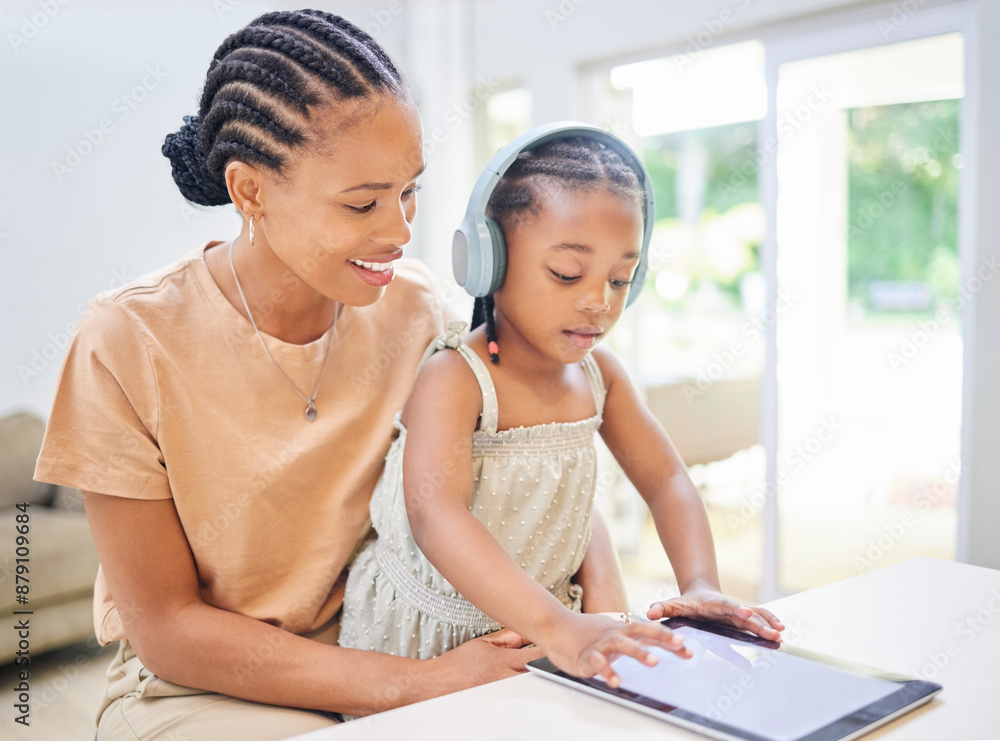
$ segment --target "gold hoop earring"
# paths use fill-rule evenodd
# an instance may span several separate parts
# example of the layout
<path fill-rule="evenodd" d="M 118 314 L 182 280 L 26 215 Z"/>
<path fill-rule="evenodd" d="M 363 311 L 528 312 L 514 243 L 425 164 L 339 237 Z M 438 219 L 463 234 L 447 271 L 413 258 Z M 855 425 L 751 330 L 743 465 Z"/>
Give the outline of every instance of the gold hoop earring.
<path fill-rule="evenodd" d="M 249 238 L 251 246 L 253 246 L 255 242 L 254 216 L 251 214 L 249 222 Z"/>

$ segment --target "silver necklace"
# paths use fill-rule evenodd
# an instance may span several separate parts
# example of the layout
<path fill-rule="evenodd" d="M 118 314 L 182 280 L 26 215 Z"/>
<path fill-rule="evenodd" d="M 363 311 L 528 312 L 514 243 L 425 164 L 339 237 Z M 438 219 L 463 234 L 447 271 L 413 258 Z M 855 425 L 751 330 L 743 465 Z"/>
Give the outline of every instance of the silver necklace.
<path fill-rule="evenodd" d="M 316 386 L 312 394 L 308 397 L 302 393 L 282 370 L 269 351 L 252 315 L 237 275 L 233 259 L 233 250 L 235 242 L 231 242 L 229 249 L 229 261 L 235 283 L 247 314 L 260 343 L 271 362 L 292 390 L 306 403 L 305 412 L 306 419 L 311 422 L 317 418 L 318 414 L 315 401 L 332 345 L 333 333 L 328 340 L 326 352 Z M 336 326 L 342 304 L 337 302 L 333 326 Z"/>

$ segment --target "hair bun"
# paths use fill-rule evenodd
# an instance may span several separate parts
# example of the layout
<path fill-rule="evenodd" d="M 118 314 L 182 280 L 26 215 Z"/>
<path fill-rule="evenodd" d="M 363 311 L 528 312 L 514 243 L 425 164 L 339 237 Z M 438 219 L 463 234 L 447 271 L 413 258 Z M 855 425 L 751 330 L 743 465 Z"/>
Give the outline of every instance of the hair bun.
<path fill-rule="evenodd" d="M 199 141 L 199 120 L 197 116 L 184 116 L 184 124 L 179 131 L 166 136 L 160 152 L 171 161 L 172 177 L 183 195 L 188 201 L 207 206 L 224 205 L 232 202 L 224 180 L 211 174 L 207 168 L 206 160 Z"/>

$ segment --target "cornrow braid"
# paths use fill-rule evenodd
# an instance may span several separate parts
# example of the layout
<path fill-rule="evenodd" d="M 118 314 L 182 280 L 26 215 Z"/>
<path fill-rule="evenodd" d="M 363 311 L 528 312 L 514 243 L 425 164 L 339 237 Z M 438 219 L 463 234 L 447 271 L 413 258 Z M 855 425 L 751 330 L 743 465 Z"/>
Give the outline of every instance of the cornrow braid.
<path fill-rule="evenodd" d="M 288 12 L 277 12 L 264 15 L 258 20 L 269 25 L 295 29 L 333 49 L 352 64 L 366 80 L 377 80 L 381 82 L 377 86 L 386 86 L 391 79 L 397 82 L 400 77 L 386 55 L 378 56 L 370 47 L 356 43 L 355 35 L 363 32 L 353 25 L 349 30 L 347 21 L 340 19 L 342 28 L 330 20 L 337 17 L 317 11 L 307 11 L 303 14 Z M 373 47 L 378 48 L 372 39 L 368 37 Z"/>
<path fill-rule="evenodd" d="M 388 72 L 387 78 L 395 81 L 397 85 L 401 84 L 401 77 L 387 53 L 375 42 L 374 38 L 357 26 L 345 19 L 340 18 L 340 27 L 344 28 L 351 36 L 359 40 L 365 48 L 375 55 Z M 332 23 L 338 17 L 324 11 L 316 10 L 304 10 L 303 13 L 324 19 Z"/>
<path fill-rule="evenodd" d="M 499 353 L 497 341 L 494 312 L 494 301 L 492 296 L 475 297 L 472 320 L 470 329 L 474 329 L 485 323 L 485 329 L 490 359 L 493 364 L 499 364 Z"/>
<path fill-rule="evenodd" d="M 298 33 L 266 27 L 260 27 L 252 25 L 232 35 L 218 51 L 212 65 L 218 65 L 230 52 L 243 47 L 254 47 L 276 51 L 295 61 L 305 69 L 310 70 L 340 91 L 344 97 L 356 97 L 362 95 L 365 89 L 360 80 L 344 65 L 335 64 L 329 54 L 325 54 L 322 50 Z"/>
<path fill-rule="evenodd" d="M 317 98 L 308 92 L 303 78 L 294 65 L 281 56 L 272 52 L 253 49 L 238 49 L 210 70 L 201 98 L 201 107 L 208 109 L 212 100 L 221 87 L 229 82 L 242 81 L 255 88 L 268 90 L 281 97 L 286 103 L 295 107 L 301 114 L 306 114 L 307 106 L 318 102 Z M 270 59 L 265 59 L 264 55 L 270 55 Z"/>
<path fill-rule="evenodd" d="M 290 153 L 312 142 L 309 124 L 312 110 L 322 102 L 334 103 L 386 94 L 404 98 L 409 95 L 398 72 L 388 56 L 371 36 L 339 16 L 315 10 L 267 12 L 227 38 L 213 56 L 201 95 L 198 115 L 185 117 L 185 126 L 166 137 L 161 152 L 170 159 L 174 179 L 186 199 L 204 205 L 221 205 L 231 202 L 224 178 L 225 167 L 234 159 L 269 168 L 282 175 Z"/>
<path fill-rule="evenodd" d="M 639 205 L 645 218 L 645 198 L 641 175 L 616 151 L 597 139 L 570 136 L 548 142 L 534 149 L 522 152 L 503 175 L 488 202 L 487 213 L 505 231 L 526 215 L 537 215 L 541 206 L 541 194 L 553 189 L 587 190 L 603 187 L 616 194 Z"/>

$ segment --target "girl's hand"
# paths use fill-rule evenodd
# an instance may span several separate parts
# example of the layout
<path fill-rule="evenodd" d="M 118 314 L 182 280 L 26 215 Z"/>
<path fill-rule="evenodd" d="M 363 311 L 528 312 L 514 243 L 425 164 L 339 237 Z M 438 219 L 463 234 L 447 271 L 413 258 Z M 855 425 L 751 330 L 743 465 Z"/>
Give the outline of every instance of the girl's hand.
<path fill-rule="evenodd" d="M 649 666 L 655 666 L 658 658 L 647 650 L 646 646 L 656 646 L 672 652 L 683 658 L 690 658 L 692 654 L 683 644 L 682 638 L 660 624 L 643 622 L 624 624 L 610 617 L 594 614 L 567 613 L 552 629 L 553 638 L 542 645 L 551 661 L 562 670 L 579 677 L 602 676 L 610 687 L 617 687 L 621 680 L 610 664 L 619 656 L 630 656 Z"/>
<path fill-rule="evenodd" d="M 654 603 L 647 612 L 647 616 L 651 621 L 671 617 L 692 617 L 720 623 L 727 623 L 741 629 L 754 633 L 767 640 L 781 641 L 780 631 L 784 630 L 784 624 L 767 609 L 760 607 L 751 608 L 734 601 L 714 589 L 708 588 L 697 588 L 689 590 L 679 597 Z"/>

